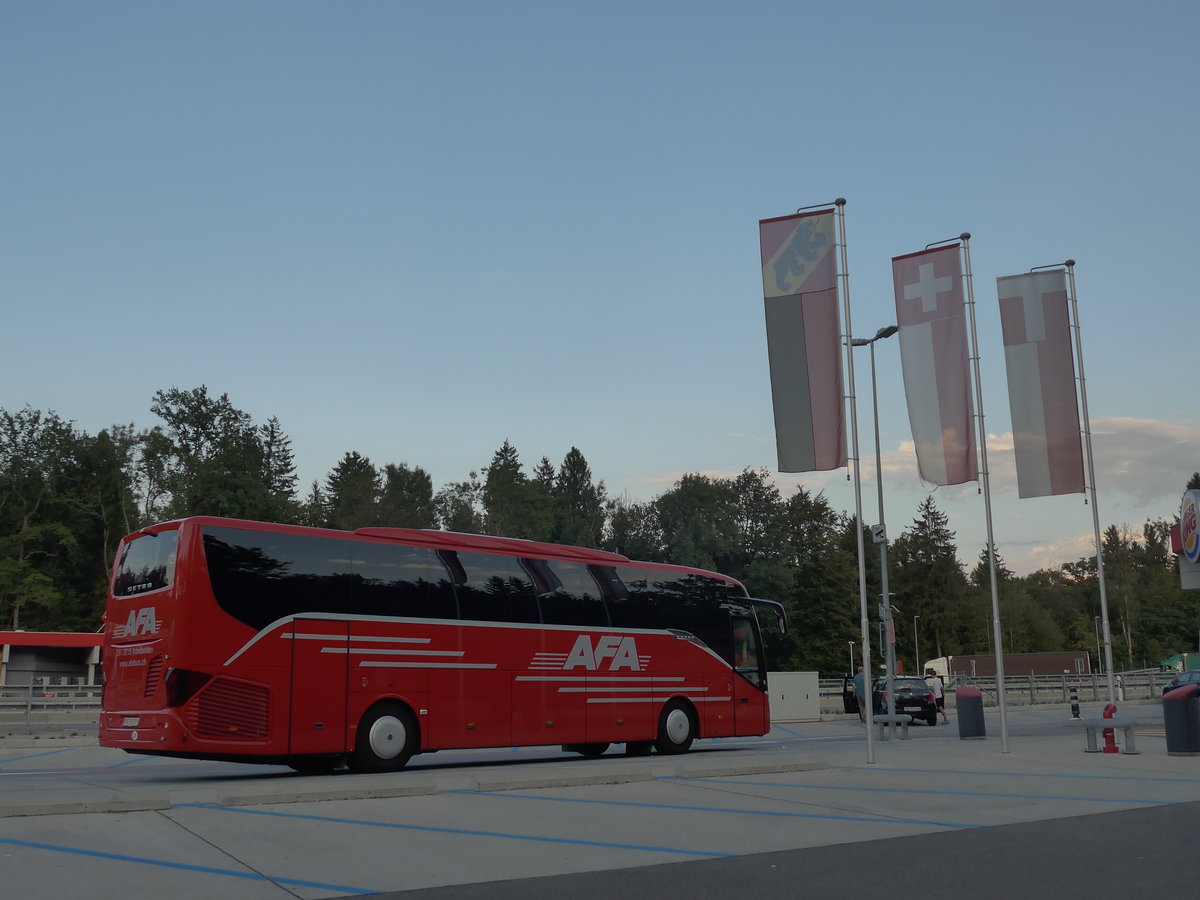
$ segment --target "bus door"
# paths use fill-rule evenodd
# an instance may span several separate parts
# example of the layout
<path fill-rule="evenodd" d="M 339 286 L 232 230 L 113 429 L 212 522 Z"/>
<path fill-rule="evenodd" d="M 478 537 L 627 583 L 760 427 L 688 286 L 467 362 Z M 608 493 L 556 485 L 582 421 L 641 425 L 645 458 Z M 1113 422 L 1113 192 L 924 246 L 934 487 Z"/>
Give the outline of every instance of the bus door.
<path fill-rule="evenodd" d="M 347 682 L 349 622 L 317 619 L 296 619 L 293 623 L 291 696 L 290 754 L 339 753 L 346 751 Z"/>
<path fill-rule="evenodd" d="M 756 622 L 748 610 L 746 613 L 735 612 L 731 614 L 734 674 L 733 699 L 736 734 L 761 734 L 768 730 L 766 693 L 763 689 L 766 676 Z"/>

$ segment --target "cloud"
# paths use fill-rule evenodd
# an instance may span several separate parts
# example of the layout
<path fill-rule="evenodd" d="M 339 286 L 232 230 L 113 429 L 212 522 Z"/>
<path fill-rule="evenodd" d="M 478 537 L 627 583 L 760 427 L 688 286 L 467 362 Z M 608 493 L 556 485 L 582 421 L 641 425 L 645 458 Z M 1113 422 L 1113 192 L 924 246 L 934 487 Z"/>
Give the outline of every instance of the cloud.
<path fill-rule="evenodd" d="M 1187 480 L 1200 466 L 1200 426 L 1126 417 L 1101 417 L 1092 421 L 1092 440 L 1097 494 L 1103 504 L 1104 498 L 1119 494 L 1133 507 L 1145 506 L 1165 501 L 1176 502 L 1183 493 Z M 882 466 L 886 483 L 900 490 L 921 490 L 954 498 L 976 492 L 976 484 L 939 487 L 922 482 L 918 474 L 913 441 L 902 441 L 896 450 L 882 454 Z M 1013 434 L 988 434 L 987 449 L 989 482 L 993 497 L 1017 497 L 1017 487 Z M 874 461 L 864 457 L 863 478 L 873 478 Z"/>

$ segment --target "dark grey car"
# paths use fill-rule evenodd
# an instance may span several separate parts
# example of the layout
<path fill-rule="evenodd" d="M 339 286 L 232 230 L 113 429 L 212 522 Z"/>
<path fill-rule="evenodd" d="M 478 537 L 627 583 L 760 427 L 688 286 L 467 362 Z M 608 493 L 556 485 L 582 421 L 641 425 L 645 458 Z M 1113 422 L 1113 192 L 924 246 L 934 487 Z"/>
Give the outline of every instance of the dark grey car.
<path fill-rule="evenodd" d="M 936 726 L 938 718 L 937 706 L 933 692 L 924 679 L 913 676 L 894 676 L 893 681 L 895 700 L 894 706 L 896 714 L 909 714 L 915 719 L 921 719 L 931 726 Z M 886 677 L 882 676 L 875 680 L 872 694 L 874 714 L 886 714 L 888 706 Z"/>

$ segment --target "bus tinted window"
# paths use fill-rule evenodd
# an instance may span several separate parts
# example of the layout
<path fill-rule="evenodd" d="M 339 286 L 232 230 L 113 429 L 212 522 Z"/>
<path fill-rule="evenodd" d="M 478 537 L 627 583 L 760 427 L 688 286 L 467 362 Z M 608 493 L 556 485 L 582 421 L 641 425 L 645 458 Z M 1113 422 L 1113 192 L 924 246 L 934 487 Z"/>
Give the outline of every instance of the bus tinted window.
<path fill-rule="evenodd" d="M 465 620 L 531 623 L 539 622 L 537 600 L 530 576 L 515 558 L 489 554 L 460 552 L 454 554 L 462 570 L 456 589 L 460 617 Z"/>
<path fill-rule="evenodd" d="M 724 659 L 731 660 L 733 653 L 725 584 L 719 580 L 692 574 L 657 573 L 645 570 L 622 567 L 615 571 L 628 592 L 630 602 L 613 604 L 613 625 L 638 628 L 671 628 L 687 631 L 699 638 Z"/>
<path fill-rule="evenodd" d="M 430 549 L 391 544 L 363 542 L 353 545 L 353 610 L 357 615 L 406 616 L 420 618 L 455 618 L 457 614 L 454 606 L 452 593 L 432 589 L 431 581 L 435 559 L 434 552 Z"/>
<path fill-rule="evenodd" d="M 351 613 L 352 555 L 357 546 L 350 542 L 312 536 L 212 527 L 204 531 L 204 545 L 213 592 L 218 604 L 230 615 L 252 627 L 261 628 L 282 617 L 306 612 Z"/>
<path fill-rule="evenodd" d="M 122 550 L 113 585 L 113 596 L 128 596 L 167 587 L 173 582 L 178 541 L 178 531 L 172 530 L 141 536 L 125 545 Z"/>
<path fill-rule="evenodd" d="M 552 563 L 536 561 L 552 570 L 558 585 L 552 590 L 540 593 L 538 598 L 543 622 L 549 624 L 584 626 L 608 626 L 610 621 L 596 581 L 585 564 L 556 561 Z"/>

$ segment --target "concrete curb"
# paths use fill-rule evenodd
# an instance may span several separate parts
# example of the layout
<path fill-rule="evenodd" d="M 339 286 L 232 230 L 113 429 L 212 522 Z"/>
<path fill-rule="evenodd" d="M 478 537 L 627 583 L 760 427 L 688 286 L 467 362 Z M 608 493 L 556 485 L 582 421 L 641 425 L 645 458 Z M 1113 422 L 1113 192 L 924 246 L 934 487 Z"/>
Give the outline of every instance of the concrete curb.
<path fill-rule="evenodd" d="M 0 818 L 28 816 L 63 815 L 95 813 L 115 813 L 160 810 L 169 808 L 171 803 L 167 796 L 162 794 L 142 794 L 126 793 L 115 795 L 109 792 L 95 791 L 77 791 L 70 800 L 41 800 L 36 803 L 6 802 L 0 805 Z"/>
<path fill-rule="evenodd" d="M 730 763 L 691 762 L 680 765 L 673 774 L 675 778 L 692 779 L 771 774 L 791 772 L 823 770 L 829 768 L 828 760 L 821 758 L 810 758 L 794 762 Z"/>
<path fill-rule="evenodd" d="M 498 792 L 520 790 L 639 782 L 653 780 L 653 774 L 648 770 L 621 771 L 616 770 L 601 772 L 554 777 L 542 777 L 527 774 L 522 777 L 495 777 L 488 779 L 471 779 L 470 790 L 477 792 Z"/>
<path fill-rule="evenodd" d="M 269 785 L 255 784 L 245 785 L 223 791 L 218 797 L 217 804 L 228 807 L 311 802 L 377 799 L 430 795 L 438 793 L 438 787 L 430 782 L 405 779 L 401 776 L 385 781 L 368 779 L 364 781 L 361 776 L 339 776 L 327 783 L 314 785 L 309 782 L 303 786 L 272 789 Z"/>

